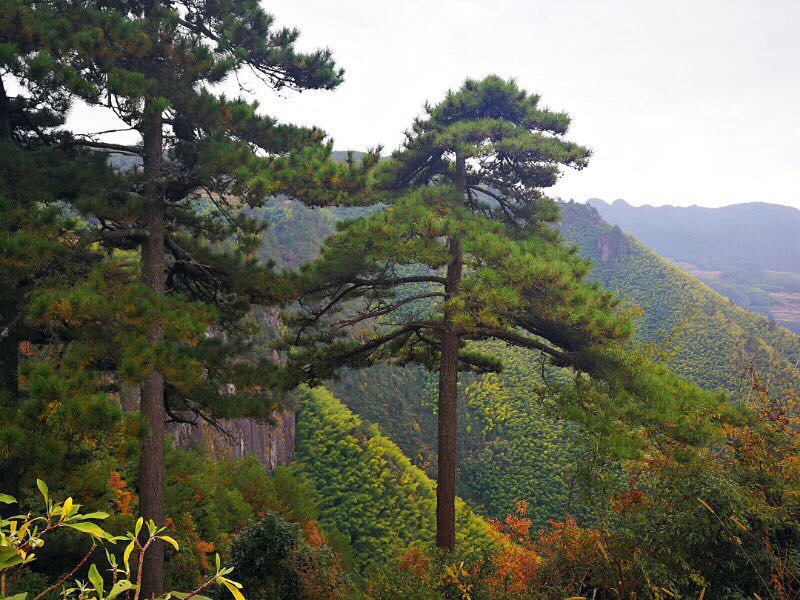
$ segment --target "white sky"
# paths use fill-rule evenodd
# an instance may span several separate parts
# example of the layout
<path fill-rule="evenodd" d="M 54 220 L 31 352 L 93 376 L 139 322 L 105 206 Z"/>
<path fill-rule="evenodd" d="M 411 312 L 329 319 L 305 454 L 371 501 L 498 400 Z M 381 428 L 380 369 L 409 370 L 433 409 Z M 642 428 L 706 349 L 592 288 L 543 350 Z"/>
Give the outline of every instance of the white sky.
<path fill-rule="evenodd" d="M 574 123 L 568 138 L 593 148 L 594 157 L 585 171 L 566 173 L 554 194 L 582 201 L 590 197 L 624 198 L 633 204 L 722 205 L 756 200 L 800 206 L 800 0 L 325 0 L 270 0 L 266 7 L 281 24 L 301 29 L 301 49 L 329 46 L 346 73 L 346 82 L 336 91 L 278 95 L 262 88 L 257 93 L 264 111 L 287 121 L 322 126 L 335 140 L 336 149 L 362 149 L 379 144 L 392 151 L 426 99 L 439 101 L 446 89 L 458 87 L 465 77 L 492 73 L 515 78 L 528 90 L 541 94 L 544 105 L 571 113 Z"/>

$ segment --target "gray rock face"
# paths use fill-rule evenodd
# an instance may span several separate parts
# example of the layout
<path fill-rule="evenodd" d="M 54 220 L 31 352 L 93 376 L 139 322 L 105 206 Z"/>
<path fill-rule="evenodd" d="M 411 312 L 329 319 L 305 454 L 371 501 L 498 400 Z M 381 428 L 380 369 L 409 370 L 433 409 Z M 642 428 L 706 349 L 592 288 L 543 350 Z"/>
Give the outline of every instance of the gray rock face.
<path fill-rule="evenodd" d="M 273 412 L 268 419 L 235 418 L 219 420 L 221 431 L 199 418 L 193 423 L 173 423 L 167 425 L 168 432 L 174 437 L 177 446 L 185 449 L 194 448 L 212 460 L 228 458 L 241 458 L 252 454 L 270 474 L 279 466 L 288 464 L 292 460 L 295 448 L 295 412 L 289 409 Z M 125 411 L 139 411 L 140 391 L 139 386 L 124 386 L 119 395 L 118 400 Z M 267 325 L 268 330 L 278 331 L 281 316 L 276 308 L 258 307 L 253 309 L 253 316 Z M 281 362 L 281 358 L 276 352 L 271 358 L 276 362 Z"/>
<path fill-rule="evenodd" d="M 220 421 L 224 434 L 204 421 L 200 421 L 195 424 L 174 424 L 167 427 L 180 448 L 196 448 L 211 459 L 236 458 L 252 455 L 271 473 L 279 466 L 288 464 L 292 459 L 295 447 L 295 413 L 291 411 L 277 411 L 270 416 L 270 422 L 248 418 L 226 419 Z"/>

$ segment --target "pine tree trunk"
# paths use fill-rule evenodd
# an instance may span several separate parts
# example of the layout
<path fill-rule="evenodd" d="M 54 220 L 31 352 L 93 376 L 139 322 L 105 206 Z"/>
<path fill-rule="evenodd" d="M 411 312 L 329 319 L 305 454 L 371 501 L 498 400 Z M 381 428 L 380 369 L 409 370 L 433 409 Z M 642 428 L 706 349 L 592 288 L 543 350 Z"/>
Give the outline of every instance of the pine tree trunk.
<path fill-rule="evenodd" d="M 436 547 L 453 551 L 455 544 L 455 495 L 457 472 L 457 391 L 459 364 L 460 337 L 457 330 L 452 324 L 450 310 L 444 311 L 439 380 L 438 420 L 437 506 L 436 511 Z M 461 280 L 463 262 L 459 239 L 451 238 L 449 242 L 449 250 L 451 257 L 446 276 L 445 295 L 448 300 L 458 292 Z M 463 197 L 465 190 L 465 163 L 463 157 L 457 156 L 455 185 L 458 193 Z"/>
<path fill-rule="evenodd" d="M 0 400 L 0 410 L 7 411 L 11 414 L 19 407 L 19 339 L 11 325 L 8 330 L 0 330 Z M 6 458 L 0 471 L 0 490 L 17 498 L 20 498 L 20 485 L 23 473 L 21 468 L 22 464 L 17 458 Z M 6 517 L 18 512 L 16 505 L 1 505 L 0 510 L 0 515 Z"/>
<path fill-rule="evenodd" d="M 163 295 L 165 290 L 165 272 L 164 241 L 165 231 L 163 195 L 161 191 L 161 175 L 163 156 L 162 115 L 146 103 L 145 108 L 146 125 L 143 134 L 146 213 L 144 226 L 149 235 L 142 245 L 142 261 L 143 279 L 150 289 L 158 295 Z M 154 369 L 142 387 L 140 413 L 147 426 L 142 448 L 139 466 L 139 507 L 141 516 L 146 520 L 152 519 L 158 526 L 164 524 L 164 442 L 166 417 L 164 403 L 164 376 Z M 148 598 L 163 593 L 164 577 L 164 551 L 163 542 L 153 543 L 146 554 L 141 585 L 141 598 Z M 163 325 L 159 323 L 153 326 L 150 332 L 151 343 L 158 344 L 163 338 Z"/>

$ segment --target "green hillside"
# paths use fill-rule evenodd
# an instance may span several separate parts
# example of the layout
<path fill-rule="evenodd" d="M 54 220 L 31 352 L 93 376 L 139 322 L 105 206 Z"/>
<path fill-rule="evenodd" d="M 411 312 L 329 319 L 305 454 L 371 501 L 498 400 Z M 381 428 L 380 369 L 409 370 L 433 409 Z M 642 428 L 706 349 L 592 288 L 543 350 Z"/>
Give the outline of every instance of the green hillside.
<path fill-rule="evenodd" d="M 617 225 L 663 256 L 668 258 L 741 307 L 764 315 L 800 334 L 800 243 L 796 232 L 800 229 L 800 210 L 787 206 L 756 202 L 719 207 L 633 206 L 620 199 L 610 204 L 593 198 L 589 202 L 607 222 Z"/>
<path fill-rule="evenodd" d="M 570 203 L 562 205 L 562 221 L 560 228 L 565 239 L 578 247 L 582 256 L 592 261 L 594 276 L 607 288 L 618 292 L 643 310 L 639 325 L 639 340 L 667 344 L 671 355 L 670 363 L 676 372 L 707 388 L 723 388 L 739 395 L 747 383 L 746 370 L 751 363 L 775 386 L 795 387 L 800 378 L 800 337 L 758 315 L 743 310 L 667 261 L 619 228 L 606 223 L 594 208 L 581 204 Z"/>
<path fill-rule="evenodd" d="M 363 572 L 373 565 L 384 564 L 397 552 L 414 543 L 426 542 L 434 538 L 436 496 L 434 484 L 423 471 L 413 465 L 395 444 L 379 432 L 376 426 L 368 426 L 329 392 L 321 388 L 301 391 L 298 419 L 296 457 L 301 471 L 315 488 L 322 523 L 335 528 L 349 538 L 357 566 Z M 463 503 L 458 502 L 458 544 L 465 551 L 476 551 L 489 546 L 488 525 Z"/>
<path fill-rule="evenodd" d="M 502 373 L 478 375 L 462 374 L 459 405 L 459 454 L 461 462 L 457 492 L 483 515 L 497 518 L 513 512 L 517 498 L 529 501 L 528 515 L 537 527 L 544 526 L 549 518 L 585 513 L 577 478 L 577 462 L 581 455 L 579 440 L 566 423 L 555 418 L 546 384 L 541 375 L 540 356 L 533 352 L 511 348 L 500 342 L 487 345 L 487 349 L 504 360 L 505 368 Z M 436 451 L 435 377 L 419 368 L 404 368 L 379 366 L 360 372 L 350 371 L 328 385 L 348 407 L 369 422 L 374 423 L 431 477 L 435 477 Z M 547 369 L 548 376 L 558 376 L 555 369 Z"/>
<path fill-rule="evenodd" d="M 575 203 L 564 203 L 562 207 L 561 233 L 567 241 L 576 245 L 582 256 L 593 263 L 595 277 L 607 288 L 617 292 L 642 309 L 639 333 L 640 341 L 657 342 L 672 354 L 670 363 L 677 372 L 709 389 L 720 388 L 739 394 L 747 383 L 746 372 L 749 365 L 754 363 L 773 385 L 790 387 L 800 380 L 800 337 L 762 317 L 741 309 L 616 227 L 607 224 L 593 207 Z M 314 257 L 322 238 L 333 231 L 338 220 L 362 215 L 365 209 L 311 209 L 287 200 L 271 202 L 262 214 L 272 225 L 265 238 L 262 253 L 287 266 L 295 266 Z"/>

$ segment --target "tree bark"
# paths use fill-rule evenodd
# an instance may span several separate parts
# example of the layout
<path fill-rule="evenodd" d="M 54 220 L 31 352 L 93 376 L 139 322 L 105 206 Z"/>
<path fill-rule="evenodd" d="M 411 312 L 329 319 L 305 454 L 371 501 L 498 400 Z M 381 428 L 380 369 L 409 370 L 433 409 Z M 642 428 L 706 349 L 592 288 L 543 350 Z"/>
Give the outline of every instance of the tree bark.
<path fill-rule="evenodd" d="M 436 514 L 436 547 L 453 551 L 455 544 L 455 495 L 457 472 L 457 391 L 459 364 L 460 335 L 452 322 L 452 311 L 446 307 L 443 317 L 444 330 L 442 337 L 439 378 L 438 423 L 437 499 Z M 448 264 L 445 287 L 446 302 L 458 293 L 461 280 L 463 263 L 460 241 L 452 236 L 449 241 L 450 263 Z M 455 190 L 463 197 L 465 190 L 465 162 L 463 157 L 456 155 Z"/>
<path fill-rule="evenodd" d="M 150 100 L 145 105 L 145 118 L 143 137 L 146 211 L 144 227 L 149 234 L 142 244 L 142 269 L 144 282 L 156 295 L 165 295 L 165 210 L 161 184 L 163 153 L 162 117 L 160 110 L 154 108 Z M 164 441 L 166 416 L 164 402 L 164 376 L 157 370 L 153 370 L 142 387 L 140 413 L 147 426 L 142 446 L 139 467 L 139 507 L 141 515 L 146 521 L 151 519 L 160 527 L 164 522 Z M 141 597 L 146 598 L 163 593 L 164 577 L 164 547 L 162 542 L 156 541 L 150 547 L 145 557 L 141 586 Z M 150 342 L 155 345 L 163 340 L 163 324 L 155 322 L 150 331 Z"/>
<path fill-rule="evenodd" d="M 9 325 L 7 330 L 0 327 L 0 410 L 8 411 L 11 415 L 19 406 L 19 346 L 20 340 L 15 331 L 13 325 Z M 16 459 L 6 459 L 0 473 L 0 490 L 17 498 L 20 498 L 20 485 L 23 473 L 20 461 Z M 0 516 L 5 517 L 19 513 L 17 505 L 1 505 L 0 510 Z"/>

